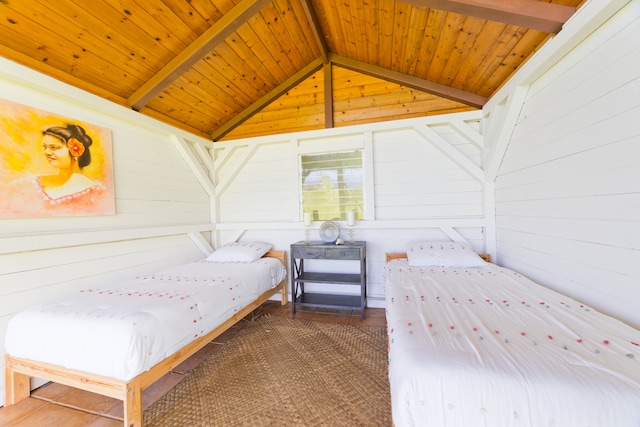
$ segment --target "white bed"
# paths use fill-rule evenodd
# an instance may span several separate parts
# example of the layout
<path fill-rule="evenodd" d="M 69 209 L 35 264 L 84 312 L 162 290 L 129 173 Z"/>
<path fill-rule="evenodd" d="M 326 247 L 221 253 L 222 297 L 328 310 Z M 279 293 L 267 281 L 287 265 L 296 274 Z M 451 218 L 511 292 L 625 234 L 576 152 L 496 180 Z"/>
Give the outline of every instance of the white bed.
<path fill-rule="evenodd" d="M 412 265 L 400 254 L 388 255 L 385 271 L 386 307 L 389 338 L 389 374 L 394 427 L 417 426 L 547 426 L 640 427 L 640 331 L 574 300 L 534 283 L 516 272 L 482 261 L 471 267 Z"/>
<path fill-rule="evenodd" d="M 282 303 L 287 304 L 285 256 L 283 252 L 265 252 L 265 257 L 246 262 L 203 260 L 171 268 L 122 283 L 80 290 L 76 294 L 35 306 L 18 313 L 9 322 L 5 344 L 8 353 L 5 357 L 7 404 L 12 404 L 29 395 L 29 376 L 44 378 L 122 399 L 125 405 L 125 425 L 142 425 L 141 391 L 265 301 L 278 291 L 282 292 Z"/>

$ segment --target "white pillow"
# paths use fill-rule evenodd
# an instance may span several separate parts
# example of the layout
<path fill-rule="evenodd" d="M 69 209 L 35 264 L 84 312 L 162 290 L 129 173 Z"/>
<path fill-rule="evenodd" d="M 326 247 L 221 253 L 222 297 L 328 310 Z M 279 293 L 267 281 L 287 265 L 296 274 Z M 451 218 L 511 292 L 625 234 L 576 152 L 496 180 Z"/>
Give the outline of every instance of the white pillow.
<path fill-rule="evenodd" d="M 406 247 L 407 256 L 409 265 L 414 266 L 445 267 L 480 267 L 487 264 L 473 249 L 469 244 L 458 242 L 444 242 L 419 241 L 408 243 Z"/>
<path fill-rule="evenodd" d="M 207 257 L 207 261 L 224 262 L 252 262 L 260 258 L 271 249 L 271 245 L 265 243 L 255 242 L 234 242 L 223 245 Z"/>

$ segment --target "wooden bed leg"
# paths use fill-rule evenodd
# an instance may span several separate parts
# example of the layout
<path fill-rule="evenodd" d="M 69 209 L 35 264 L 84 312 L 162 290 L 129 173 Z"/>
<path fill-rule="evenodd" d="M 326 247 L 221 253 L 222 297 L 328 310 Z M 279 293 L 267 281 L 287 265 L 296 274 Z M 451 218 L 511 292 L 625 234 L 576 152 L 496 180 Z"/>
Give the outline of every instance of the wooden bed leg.
<path fill-rule="evenodd" d="M 286 282 L 282 287 L 281 294 L 282 301 L 281 305 L 287 305 L 288 301 L 287 284 Z"/>
<path fill-rule="evenodd" d="M 126 387 L 123 401 L 124 409 L 124 427 L 143 427 L 143 421 L 142 398 L 142 393 L 139 380 L 135 379 L 127 384 Z"/>
<path fill-rule="evenodd" d="M 8 406 L 16 403 L 30 396 L 30 376 L 13 371 L 14 370 L 6 366 L 5 371 L 5 379 L 6 405 Z"/>

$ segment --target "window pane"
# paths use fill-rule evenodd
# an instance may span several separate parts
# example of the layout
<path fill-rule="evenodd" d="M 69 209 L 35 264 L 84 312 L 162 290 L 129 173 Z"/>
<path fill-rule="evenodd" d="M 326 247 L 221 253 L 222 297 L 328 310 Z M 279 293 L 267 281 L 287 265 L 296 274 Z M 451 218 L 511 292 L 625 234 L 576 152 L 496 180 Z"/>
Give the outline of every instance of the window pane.
<path fill-rule="evenodd" d="M 357 219 L 363 219 L 363 194 L 362 155 L 361 151 L 351 151 L 334 153 L 307 155 L 300 156 L 300 166 L 302 181 L 302 200 L 303 212 L 310 212 L 313 219 L 317 221 L 332 220 L 347 220 L 347 212 L 354 211 Z"/>

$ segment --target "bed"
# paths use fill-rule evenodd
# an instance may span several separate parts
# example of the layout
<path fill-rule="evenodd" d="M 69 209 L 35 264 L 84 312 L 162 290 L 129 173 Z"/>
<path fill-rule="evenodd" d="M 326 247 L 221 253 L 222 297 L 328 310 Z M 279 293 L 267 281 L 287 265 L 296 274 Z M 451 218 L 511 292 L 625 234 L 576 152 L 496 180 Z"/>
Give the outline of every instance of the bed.
<path fill-rule="evenodd" d="M 142 426 L 142 391 L 188 358 L 278 292 L 281 292 L 282 304 L 287 304 L 285 252 L 270 250 L 270 245 L 254 242 L 228 244 L 215 251 L 206 259 L 182 265 L 109 286 L 83 289 L 73 295 L 23 310 L 10 319 L 5 342 L 7 353 L 5 357 L 6 403 L 10 405 L 30 396 L 30 377 L 40 378 L 123 400 L 125 426 Z"/>
<path fill-rule="evenodd" d="M 405 253 L 387 254 L 385 269 L 386 310 L 389 340 L 389 373 L 394 427 L 417 426 L 549 426 L 640 427 L 640 331 L 573 299 L 541 286 L 513 271 L 482 260 L 467 244 L 448 242 L 410 242 Z"/>

